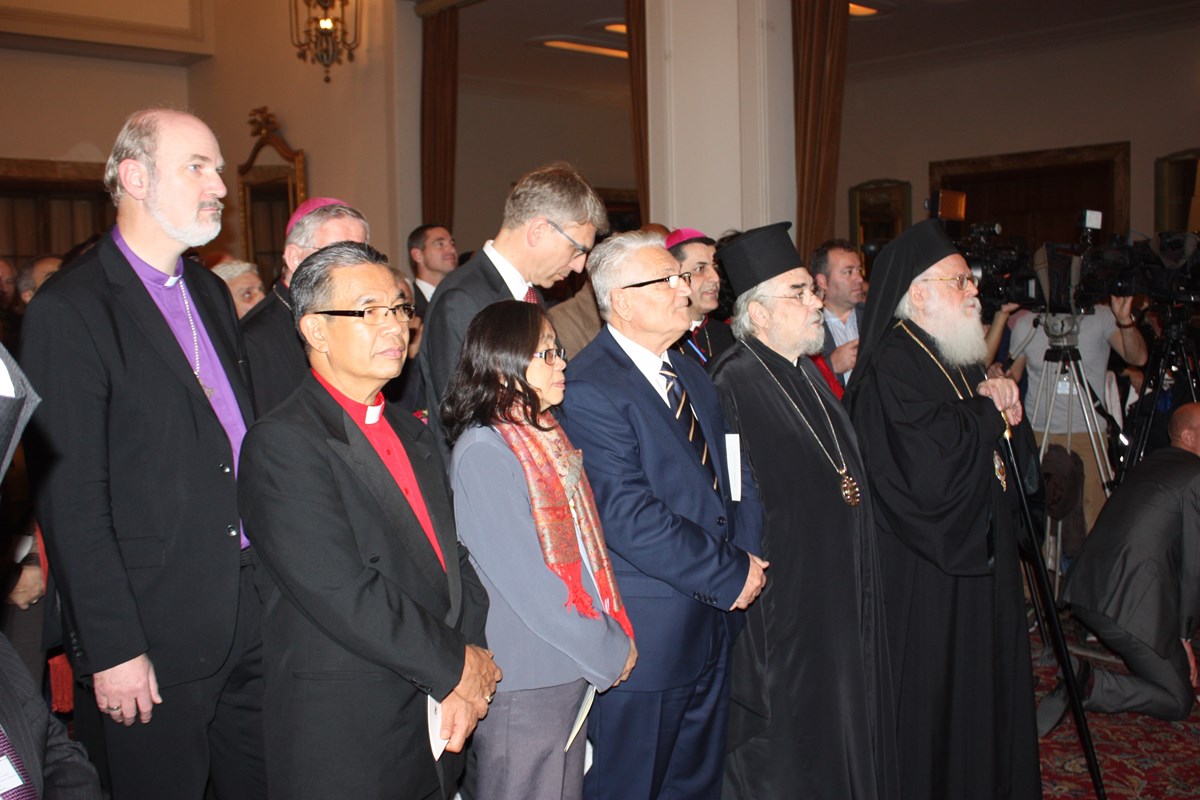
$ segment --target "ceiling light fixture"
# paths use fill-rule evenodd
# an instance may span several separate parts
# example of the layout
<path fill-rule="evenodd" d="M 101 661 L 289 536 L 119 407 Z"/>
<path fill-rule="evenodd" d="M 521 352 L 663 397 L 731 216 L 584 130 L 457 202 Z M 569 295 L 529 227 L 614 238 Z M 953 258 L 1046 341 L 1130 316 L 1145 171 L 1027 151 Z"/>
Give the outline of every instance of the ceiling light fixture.
<path fill-rule="evenodd" d="M 615 48 L 593 45 L 561 39 L 550 39 L 538 42 L 541 46 L 556 49 L 622 59 L 629 59 L 628 51 Z"/>
<path fill-rule="evenodd" d="M 604 30 L 610 33 L 626 36 L 628 32 L 626 23 L 622 22 L 618 23 L 613 23 L 604 25 Z"/>
<path fill-rule="evenodd" d="M 879 10 L 872 7 L 851 2 L 848 4 L 850 17 L 868 17 L 877 15 Z"/>
<path fill-rule="evenodd" d="M 324 66 L 324 82 L 330 82 L 330 67 L 334 64 L 340 64 L 344 53 L 347 61 L 353 61 L 353 52 L 359 46 L 360 23 L 360 6 L 354 6 L 351 10 L 352 19 L 347 24 L 347 7 L 351 0 L 290 0 L 291 42 L 297 49 L 298 58 Z"/>

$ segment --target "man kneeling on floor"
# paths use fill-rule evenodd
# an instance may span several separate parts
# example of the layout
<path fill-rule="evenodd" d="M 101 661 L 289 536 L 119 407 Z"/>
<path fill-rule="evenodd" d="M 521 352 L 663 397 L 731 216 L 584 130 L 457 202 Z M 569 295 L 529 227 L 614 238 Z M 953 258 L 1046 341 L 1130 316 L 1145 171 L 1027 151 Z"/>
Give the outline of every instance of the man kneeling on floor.
<path fill-rule="evenodd" d="M 1190 714 L 1197 685 L 1197 666 L 1189 640 L 1200 622 L 1200 402 L 1179 407 L 1169 420 L 1170 447 L 1150 453 L 1130 474 L 1106 504 L 1069 573 L 1062 597 L 1077 618 L 1123 659 L 1131 675 L 1092 669 L 1085 662 L 1078 666 L 1085 710 L 1108 712 L 1136 711 L 1167 720 L 1182 720 Z M 1061 687 L 1044 700 L 1038 714 L 1040 735 L 1055 727 L 1066 709 L 1066 697 Z"/>

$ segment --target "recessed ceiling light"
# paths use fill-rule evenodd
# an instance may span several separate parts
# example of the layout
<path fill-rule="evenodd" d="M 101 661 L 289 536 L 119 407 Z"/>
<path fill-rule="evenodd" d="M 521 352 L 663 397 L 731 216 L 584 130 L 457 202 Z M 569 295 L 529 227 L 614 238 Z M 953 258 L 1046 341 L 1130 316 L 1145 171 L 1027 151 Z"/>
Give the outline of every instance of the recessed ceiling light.
<path fill-rule="evenodd" d="M 849 15 L 853 19 L 873 19 L 889 15 L 896 10 L 896 4 L 891 0 L 864 0 L 860 2 L 848 2 Z"/>
<path fill-rule="evenodd" d="M 627 24 L 623 22 L 618 23 L 612 23 L 604 25 L 604 30 L 610 33 L 621 35 L 627 35 Z"/>
<path fill-rule="evenodd" d="M 629 55 L 627 51 L 615 48 L 587 44 L 560 39 L 551 39 L 537 42 L 543 46 L 556 49 L 622 59 L 628 59 Z"/>

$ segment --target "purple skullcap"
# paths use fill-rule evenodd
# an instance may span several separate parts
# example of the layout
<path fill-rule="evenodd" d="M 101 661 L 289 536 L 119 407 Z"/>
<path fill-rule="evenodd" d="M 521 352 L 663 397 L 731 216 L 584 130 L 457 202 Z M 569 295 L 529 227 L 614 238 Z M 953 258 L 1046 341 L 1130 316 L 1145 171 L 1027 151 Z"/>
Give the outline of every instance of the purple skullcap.
<path fill-rule="evenodd" d="M 688 228 L 678 228 L 670 233 L 665 240 L 665 246 L 668 250 L 678 244 L 701 239 L 707 239 L 711 238 L 699 230 Z"/>
<path fill-rule="evenodd" d="M 348 206 L 348 204 L 339 199 L 327 197 L 314 197 L 306 200 L 297 207 L 288 220 L 285 231 L 285 236 L 289 235 L 296 224 L 307 215 L 322 207 L 330 205 L 341 205 Z"/>

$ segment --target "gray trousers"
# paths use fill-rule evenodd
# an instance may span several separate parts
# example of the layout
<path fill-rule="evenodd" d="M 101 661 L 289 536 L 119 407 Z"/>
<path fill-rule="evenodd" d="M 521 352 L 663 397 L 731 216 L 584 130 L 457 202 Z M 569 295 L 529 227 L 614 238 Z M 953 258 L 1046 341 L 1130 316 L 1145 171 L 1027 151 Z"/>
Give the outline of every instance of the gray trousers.
<path fill-rule="evenodd" d="M 1194 700 L 1194 693 L 1189 681 L 1189 664 L 1182 643 L 1176 642 L 1169 657 L 1165 659 L 1143 642 L 1127 632 L 1106 616 L 1072 606 L 1074 615 L 1107 646 L 1123 659 L 1132 674 L 1126 675 L 1095 669 L 1093 690 L 1084 699 L 1084 710 L 1110 713 L 1132 711 L 1171 721 L 1185 719 L 1190 713 Z"/>
<path fill-rule="evenodd" d="M 587 684 L 583 679 L 565 685 L 519 691 L 497 692 L 488 714 L 479 724 L 472 738 L 477 770 L 472 797 L 476 800 L 548 800 L 555 798 L 580 800 L 582 796 L 586 731 L 586 722 L 567 753 L 564 749 L 573 723 L 584 695 Z"/>

